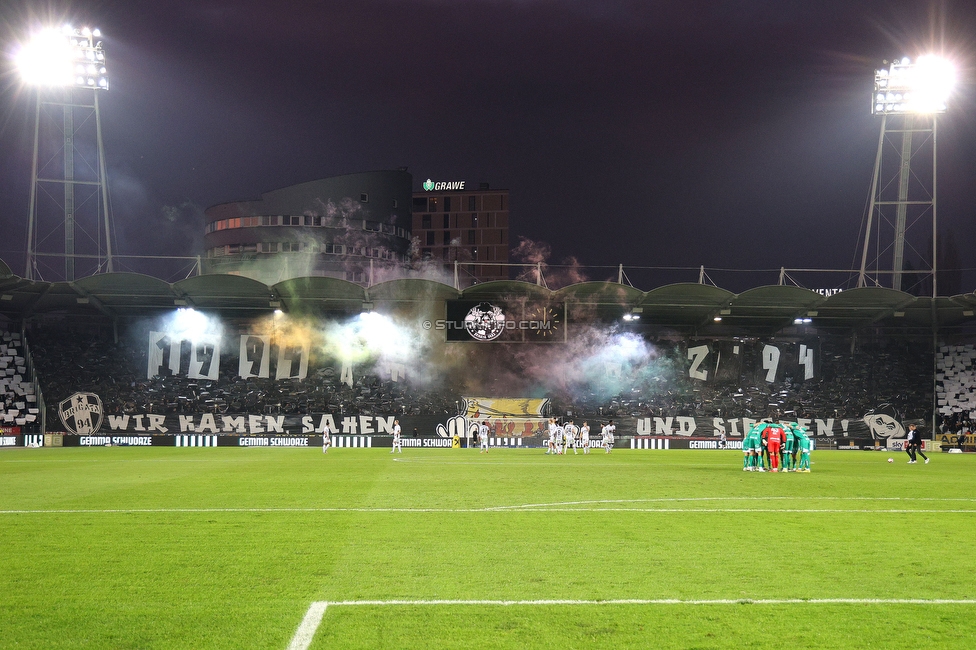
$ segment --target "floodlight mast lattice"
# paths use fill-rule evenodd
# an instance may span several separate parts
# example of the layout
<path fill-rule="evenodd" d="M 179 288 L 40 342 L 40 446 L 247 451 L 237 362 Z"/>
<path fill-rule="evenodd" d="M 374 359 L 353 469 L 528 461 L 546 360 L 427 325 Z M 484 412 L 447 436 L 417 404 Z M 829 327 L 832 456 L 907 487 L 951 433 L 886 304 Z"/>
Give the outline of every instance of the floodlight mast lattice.
<path fill-rule="evenodd" d="M 914 225 L 931 217 L 932 260 L 931 271 L 933 297 L 937 295 L 936 273 L 937 269 L 937 116 L 945 112 L 954 81 L 954 73 L 951 65 L 941 57 L 923 56 L 913 63 L 908 57 L 891 63 L 889 68 L 876 71 L 871 106 L 872 114 L 882 116 L 881 128 L 872 184 L 870 204 L 867 216 L 858 287 L 868 286 L 868 252 L 874 246 L 876 254 L 875 263 L 880 266 L 881 258 L 891 252 L 892 289 L 901 290 L 905 258 L 906 232 Z M 896 172 L 888 172 L 885 163 L 886 143 L 898 154 Z M 882 229 L 887 222 L 891 227 L 891 239 L 882 238 Z M 923 165 L 922 153 L 931 150 L 930 167 Z M 875 219 L 877 223 L 876 241 L 871 242 Z M 913 168 L 912 161 L 917 158 L 919 163 Z M 873 284 L 880 284 L 876 276 Z"/>
<path fill-rule="evenodd" d="M 64 27 L 60 30 L 48 29 L 35 34 L 17 55 L 17 66 L 24 82 L 37 88 L 25 278 L 43 280 L 37 261 L 46 256 L 64 257 L 64 281 L 75 280 L 76 258 L 95 259 L 94 272 L 113 271 L 112 243 L 103 139 L 98 99 L 100 91 L 109 90 L 106 63 L 99 29 Z M 44 252 L 39 248 L 50 240 L 59 228 L 63 228 L 63 253 Z M 76 139 L 89 124 L 93 117 L 94 125 L 94 157 L 90 152 L 91 143 L 77 143 Z M 93 199 L 95 204 L 94 215 L 88 224 L 79 225 L 77 211 Z M 56 213 L 43 223 L 39 213 L 41 196 L 57 206 Z M 91 243 L 84 253 L 76 252 L 76 225 Z M 61 205 L 48 188 L 60 185 L 64 189 Z M 87 188 L 91 193 L 76 204 L 76 187 Z M 81 162 L 85 177 L 79 179 L 76 174 L 76 162 Z M 42 164 L 42 120 L 45 121 L 44 158 Z M 45 107 L 59 107 L 58 117 L 45 111 Z M 60 165 L 54 161 L 59 156 L 62 160 Z M 55 142 L 59 130 L 62 138 Z M 76 125 L 76 112 L 81 119 Z M 90 225 L 87 233 L 83 225 Z"/>

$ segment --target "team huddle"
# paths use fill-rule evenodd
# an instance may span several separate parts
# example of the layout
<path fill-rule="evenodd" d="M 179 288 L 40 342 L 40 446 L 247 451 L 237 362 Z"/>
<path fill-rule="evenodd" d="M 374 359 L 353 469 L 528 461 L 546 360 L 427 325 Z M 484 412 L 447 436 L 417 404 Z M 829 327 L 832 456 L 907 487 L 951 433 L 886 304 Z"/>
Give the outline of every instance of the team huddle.
<path fill-rule="evenodd" d="M 590 428 L 587 422 L 583 422 L 582 426 L 577 427 L 572 420 L 561 423 L 554 418 L 549 418 L 548 425 L 547 454 L 560 455 L 567 453 L 571 447 L 575 455 L 581 446 L 584 454 L 589 454 L 591 446 Z M 602 426 L 600 437 L 600 446 L 604 448 L 607 454 L 611 453 L 614 443 L 615 426 L 612 420 Z"/>
<path fill-rule="evenodd" d="M 752 427 L 743 440 L 743 450 L 744 454 L 743 471 L 766 471 L 779 472 L 781 467 L 783 472 L 810 472 L 810 454 L 812 443 L 805 429 L 796 422 L 785 424 L 766 419 Z"/>

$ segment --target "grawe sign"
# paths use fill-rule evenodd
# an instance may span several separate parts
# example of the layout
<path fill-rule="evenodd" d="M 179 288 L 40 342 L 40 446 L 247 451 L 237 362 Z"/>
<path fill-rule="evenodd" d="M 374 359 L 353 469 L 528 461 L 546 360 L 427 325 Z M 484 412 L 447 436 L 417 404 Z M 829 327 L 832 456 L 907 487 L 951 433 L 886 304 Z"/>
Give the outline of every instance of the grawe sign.
<path fill-rule="evenodd" d="M 461 191 L 465 189 L 465 181 L 432 181 L 431 179 L 427 179 L 423 184 L 423 189 L 428 192 L 433 191 Z"/>

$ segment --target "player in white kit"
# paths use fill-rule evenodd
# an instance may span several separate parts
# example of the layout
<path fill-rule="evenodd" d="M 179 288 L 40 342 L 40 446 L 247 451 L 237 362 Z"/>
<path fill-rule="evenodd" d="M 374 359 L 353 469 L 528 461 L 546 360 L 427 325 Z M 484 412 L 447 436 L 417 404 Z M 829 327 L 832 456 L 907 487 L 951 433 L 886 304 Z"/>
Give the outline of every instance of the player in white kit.
<path fill-rule="evenodd" d="M 602 431 L 603 437 L 602 442 L 607 454 L 611 453 L 614 442 L 614 437 L 615 427 L 612 420 L 610 420 L 607 425 L 604 426 Z"/>
<path fill-rule="evenodd" d="M 328 424 L 326 424 L 323 433 L 323 453 L 327 453 L 331 445 L 331 432 L 330 428 Z"/>
<path fill-rule="evenodd" d="M 569 448 L 573 447 L 574 455 L 578 454 L 577 447 L 577 431 L 572 419 L 564 425 L 564 432 L 567 454 Z"/>
<path fill-rule="evenodd" d="M 479 428 L 479 437 L 480 449 L 479 453 L 488 453 L 489 449 L 489 436 L 490 430 L 487 421 L 483 421 Z"/>
<path fill-rule="evenodd" d="M 561 456 L 564 452 L 565 446 L 565 428 L 561 425 L 557 424 L 556 429 L 556 453 Z"/>
<path fill-rule="evenodd" d="M 393 447 L 391 451 L 391 454 L 398 452 L 402 454 L 401 437 L 401 428 L 399 424 L 398 420 L 394 420 L 393 435 Z"/>
<path fill-rule="evenodd" d="M 555 418 L 549 418 L 548 423 L 548 442 L 547 440 L 548 448 L 546 454 L 556 454 L 556 426 Z"/>
<path fill-rule="evenodd" d="M 584 454 L 589 454 L 590 450 L 590 429 L 587 422 L 584 421 L 579 433 L 579 437 L 582 444 L 584 450 Z"/>

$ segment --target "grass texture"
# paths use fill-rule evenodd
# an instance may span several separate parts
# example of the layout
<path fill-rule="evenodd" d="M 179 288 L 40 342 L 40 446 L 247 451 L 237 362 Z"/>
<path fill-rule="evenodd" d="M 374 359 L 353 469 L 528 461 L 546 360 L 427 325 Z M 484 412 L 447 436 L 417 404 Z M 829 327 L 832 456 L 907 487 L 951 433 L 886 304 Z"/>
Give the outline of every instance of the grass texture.
<path fill-rule="evenodd" d="M 329 605 L 310 648 L 971 648 L 976 647 L 976 605 L 889 602 L 896 599 L 975 600 L 976 582 L 968 552 L 976 538 L 976 456 L 936 455 L 930 465 L 908 465 L 904 454 L 816 451 L 811 474 L 742 473 L 740 451 L 630 450 L 551 458 L 539 450 L 409 450 L 395 456 L 382 449 L 262 449 L 216 448 L 5 449 L 0 458 L 0 648 L 287 648 L 312 601 L 469 600 L 495 601 L 664 599 L 742 601 L 728 604 L 467 604 Z M 768 599 L 877 599 L 885 602 L 757 604 Z"/>

